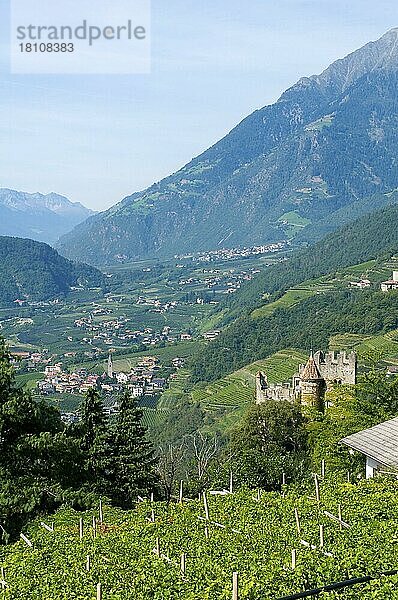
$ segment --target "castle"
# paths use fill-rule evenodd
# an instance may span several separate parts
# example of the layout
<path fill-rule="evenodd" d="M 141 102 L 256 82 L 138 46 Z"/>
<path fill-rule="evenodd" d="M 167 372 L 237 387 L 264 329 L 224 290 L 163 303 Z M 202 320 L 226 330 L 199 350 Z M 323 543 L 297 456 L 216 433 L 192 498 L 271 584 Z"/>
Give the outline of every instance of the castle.
<path fill-rule="evenodd" d="M 282 384 L 269 384 L 265 372 L 259 372 L 256 377 L 256 403 L 260 404 L 269 399 L 301 403 L 302 405 L 314 408 L 322 413 L 324 406 L 325 393 L 334 384 L 355 384 L 357 376 L 357 356 L 355 352 L 348 353 L 342 352 L 338 353 L 317 351 L 314 355 L 312 352 L 306 364 L 300 365 L 298 372 L 293 377 L 291 382 Z"/>

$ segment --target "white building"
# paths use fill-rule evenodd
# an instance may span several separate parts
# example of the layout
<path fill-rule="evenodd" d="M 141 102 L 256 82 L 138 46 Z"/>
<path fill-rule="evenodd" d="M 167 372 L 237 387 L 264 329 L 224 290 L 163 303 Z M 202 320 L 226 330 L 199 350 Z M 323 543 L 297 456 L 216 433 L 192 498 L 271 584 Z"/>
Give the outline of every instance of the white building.
<path fill-rule="evenodd" d="M 377 425 L 371 428 L 351 435 L 340 441 L 352 450 L 362 453 L 366 458 L 366 478 L 372 478 L 379 471 L 396 471 L 398 476 L 398 417 Z"/>
<path fill-rule="evenodd" d="M 385 292 L 387 292 L 393 290 L 398 290 L 398 271 L 393 271 L 392 279 L 381 283 L 381 290 Z"/>

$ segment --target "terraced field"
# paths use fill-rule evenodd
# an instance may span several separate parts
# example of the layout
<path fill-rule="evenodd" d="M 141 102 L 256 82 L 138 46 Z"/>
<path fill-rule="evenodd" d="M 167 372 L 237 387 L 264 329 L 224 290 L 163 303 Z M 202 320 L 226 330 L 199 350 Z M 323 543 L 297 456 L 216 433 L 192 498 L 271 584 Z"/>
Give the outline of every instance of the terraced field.
<path fill-rule="evenodd" d="M 303 363 L 308 357 L 305 353 L 295 350 L 286 350 L 277 353 L 263 360 L 255 362 L 203 388 L 197 388 L 192 393 L 192 397 L 195 401 L 199 401 L 204 406 L 210 409 L 228 408 L 233 409 L 241 408 L 253 400 L 255 391 L 255 377 L 257 372 L 261 370 L 266 372 L 270 383 L 278 383 L 288 381 L 294 374 L 297 370 L 299 364 Z"/>
<path fill-rule="evenodd" d="M 306 281 L 294 288 L 290 289 L 280 298 L 274 302 L 266 304 L 255 310 L 252 314 L 253 318 L 257 318 L 271 315 L 277 308 L 286 309 L 291 308 L 306 299 L 317 294 L 329 292 L 335 290 L 349 287 L 351 280 L 367 278 L 375 285 L 391 276 L 392 271 L 398 269 L 398 259 L 394 257 L 388 261 L 380 262 L 373 260 L 348 267 L 341 271 L 333 275 L 329 275 Z"/>
<path fill-rule="evenodd" d="M 292 307 L 304 300 L 310 297 L 315 295 L 316 291 L 315 290 L 295 288 L 287 291 L 283 296 L 274 302 L 265 305 L 253 311 L 252 316 L 254 318 L 258 318 L 268 316 L 272 314 L 276 309 L 280 308 L 287 309 Z"/>
<path fill-rule="evenodd" d="M 398 328 L 385 334 L 376 336 L 366 336 L 351 334 L 346 334 L 334 336 L 330 341 L 330 349 L 335 350 L 348 349 L 354 349 L 357 353 L 360 364 L 367 366 L 378 366 L 383 367 L 387 364 L 398 364 Z"/>
<path fill-rule="evenodd" d="M 186 393 L 186 389 L 190 373 L 188 369 L 181 368 L 176 372 L 175 378 L 170 381 L 169 387 L 162 395 L 158 405 L 159 409 L 172 409 L 176 402 Z"/>

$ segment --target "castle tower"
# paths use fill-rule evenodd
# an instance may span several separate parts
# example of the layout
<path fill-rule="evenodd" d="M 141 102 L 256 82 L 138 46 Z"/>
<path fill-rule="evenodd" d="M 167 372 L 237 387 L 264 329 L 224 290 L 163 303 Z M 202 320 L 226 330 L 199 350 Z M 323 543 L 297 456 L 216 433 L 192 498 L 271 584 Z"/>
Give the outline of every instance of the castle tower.
<path fill-rule="evenodd" d="M 107 373 L 109 378 L 113 379 L 114 375 L 113 366 L 112 354 L 110 353 L 109 352 L 108 362 L 108 366 Z"/>
<path fill-rule="evenodd" d="M 261 371 L 257 373 L 256 378 L 256 403 L 259 404 L 263 403 L 266 399 L 266 391 L 268 388 L 268 382 L 267 377 L 265 373 Z"/>
<path fill-rule="evenodd" d="M 324 402 L 326 387 L 325 381 L 322 377 L 315 361 L 312 351 L 310 357 L 301 375 L 301 403 L 320 412 L 324 412 Z"/>

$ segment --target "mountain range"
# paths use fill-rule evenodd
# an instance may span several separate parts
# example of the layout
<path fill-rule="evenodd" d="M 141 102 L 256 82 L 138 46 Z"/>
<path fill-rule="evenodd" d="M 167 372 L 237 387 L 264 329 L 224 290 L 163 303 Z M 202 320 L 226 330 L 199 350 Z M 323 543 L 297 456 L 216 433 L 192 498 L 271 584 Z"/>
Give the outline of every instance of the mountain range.
<path fill-rule="evenodd" d="M 368 44 L 327 68 L 321 75 L 302 78 L 282 95 L 278 101 L 251 114 L 225 137 L 174 174 L 145 190 L 131 195 L 107 211 L 91 217 L 62 238 L 57 246 L 66 256 L 96 264 L 108 264 L 121 258 L 166 257 L 180 253 L 243 245 L 261 244 L 294 237 L 300 242 L 313 241 L 339 226 L 389 203 L 389 194 L 398 187 L 398 107 L 397 100 L 398 68 L 398 29 L 392 29 L 377 41 Z"/>
<path fill-rule="evenodd" d="M 46 194 L 21 192 L 5 188 L 0 188 L 0 235 L 6 235 L 32 239 L 53 244 L 60 237 L 72 229 L 78 224 L 94 213 L 79 203 L 72 203 L 64 196 L 54 193 Z"/>

